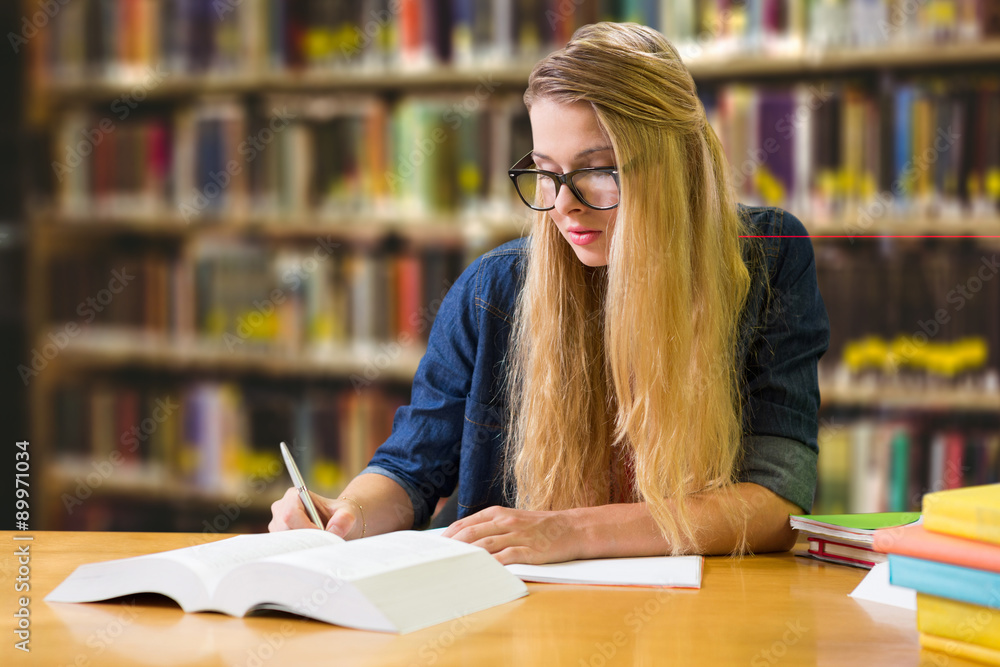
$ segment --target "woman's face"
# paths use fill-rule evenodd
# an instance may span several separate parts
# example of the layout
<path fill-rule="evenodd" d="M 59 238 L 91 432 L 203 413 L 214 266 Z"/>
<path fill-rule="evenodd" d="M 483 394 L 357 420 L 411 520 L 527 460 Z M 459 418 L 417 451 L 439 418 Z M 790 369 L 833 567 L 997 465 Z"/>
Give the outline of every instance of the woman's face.
<path fill-rule="evenodd" d="M 566 104 L 543 99 L 535 101 L 529 113 L 533 137 L 533 155 L 537 169 L 561 173 L 583 168 L 616 166 L 610 142 L 599 126 L 596 114 L 590 104 L 583 102 Z M 563 237 L 569 243 L 580 260 L 587 266 L 605 266 L 608 262 L 608 245 L 618 209 L 602 210 L 592 209 L 579 201 L 568 187 L 562 186 L 549 213 Z"/>

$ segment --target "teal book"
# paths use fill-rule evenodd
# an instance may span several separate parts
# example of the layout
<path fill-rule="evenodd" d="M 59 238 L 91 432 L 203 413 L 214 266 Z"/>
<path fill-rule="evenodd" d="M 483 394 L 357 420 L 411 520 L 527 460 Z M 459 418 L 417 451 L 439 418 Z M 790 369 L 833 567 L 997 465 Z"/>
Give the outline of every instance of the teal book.
<path fill-rule="evenodd" d="M 889 554 L 890 584 L 913 589 L 919 592 L 977 605 L 995 608 L 1000 608 L 1000 573 L 993 572 L 893 554 Z"/>
<path fill-rule="evenodd" d="M 892 462 L 892 468 L 890 485 L 889 512 L 905 512 L 909 509 L 908 504 L 908 492 L 910 473 L 910 437 L 905 429 L 898 429 L 894 434 L 891 442 Z"/>

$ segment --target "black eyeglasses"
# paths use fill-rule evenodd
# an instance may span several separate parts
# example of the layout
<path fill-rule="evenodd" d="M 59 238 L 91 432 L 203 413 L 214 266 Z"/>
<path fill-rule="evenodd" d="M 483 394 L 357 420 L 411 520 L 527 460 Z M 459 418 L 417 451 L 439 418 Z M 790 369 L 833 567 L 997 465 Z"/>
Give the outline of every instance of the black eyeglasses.
<path fill-rule="evenodd" d="M 586 206 L 598 210 L 607 210 L 615 208 L 619 205 L 620 189 L 619 175 L 617 167 L 594 167 L 579 169 L 562 174 L 544 170 L 527 168 L 534 165 L 533 154 L 529 152 L 507 171 L 522 201 L 530 208 L 537 211 L 547 211 L 553 209 L 561 185 L 565 184 L 579 201 Z"/>

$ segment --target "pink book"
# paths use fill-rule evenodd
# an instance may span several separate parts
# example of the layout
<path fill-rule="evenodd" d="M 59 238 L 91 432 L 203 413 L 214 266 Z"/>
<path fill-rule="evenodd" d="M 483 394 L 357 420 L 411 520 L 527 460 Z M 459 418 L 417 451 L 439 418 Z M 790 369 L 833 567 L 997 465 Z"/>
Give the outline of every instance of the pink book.
<path fill-rule="evenodd" d="M 926 531 L 922 524 L 894 528 L 880 529 L 875 532 L 873 547 L 876 551 L 907 556 L 960 566 L 1000 573 L 1000 546 L 993 544 Z"/>

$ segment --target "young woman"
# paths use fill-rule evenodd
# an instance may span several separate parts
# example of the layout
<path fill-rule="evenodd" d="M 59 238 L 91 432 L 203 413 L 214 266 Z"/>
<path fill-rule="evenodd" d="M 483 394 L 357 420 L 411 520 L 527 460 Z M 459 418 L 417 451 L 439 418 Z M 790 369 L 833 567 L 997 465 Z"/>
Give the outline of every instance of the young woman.
<path fill-rule="evenodd" d="M 787 515 L 811 508 L 816 484 L 818 386 L 815 366 L 829 344 L 829 324 L 818 286 L 810 239 L 801 224 L 779 208 L 746 208 L 735 203 L 723 149 L 700 104 L 693 81 L 672 46 L 657 31 L 632 24 L 599 23 L 579 29 L 565 48 L 550 55 L 533 68 L 526 96 L 534 149 L 510 170 L 523 202 L 538 211 L 529 237 L 502 245 L 473 262 L 448 292 L 430 332 L 428 348 L 414 379 L 411 404 L 396 412 L 392 435 L 337 500 L 314 496 L 326 529 L 348 538 L 424 526 L 440 498 L 458 493 L 458 518 L 443 534 L 484 547 L 503 563 L 539 563 L 598 557 L 784 550 L 794 542 Z M 273 506 L 272 531 L 310 526 L 293 488 Z"/>

